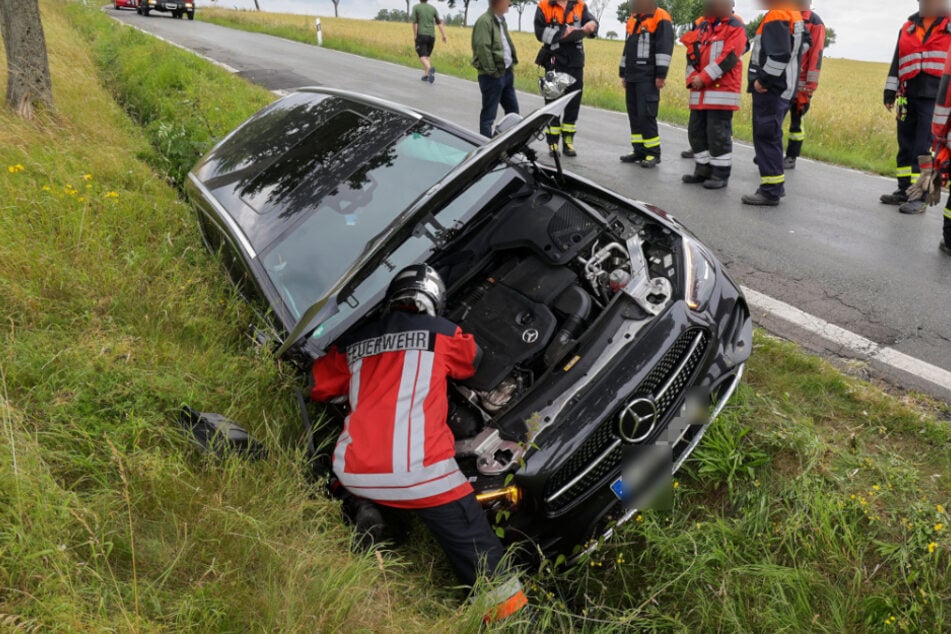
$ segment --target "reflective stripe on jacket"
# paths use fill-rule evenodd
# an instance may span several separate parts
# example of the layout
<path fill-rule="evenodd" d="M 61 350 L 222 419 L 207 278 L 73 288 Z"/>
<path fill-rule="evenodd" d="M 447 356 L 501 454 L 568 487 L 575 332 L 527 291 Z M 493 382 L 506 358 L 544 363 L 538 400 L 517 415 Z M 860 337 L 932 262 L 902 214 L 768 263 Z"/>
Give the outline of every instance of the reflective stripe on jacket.
<path fill-rule="evenodd" d="M 455 440 L 446 422 L 448 409 L 447 378 L 462 380 L 474 375 L 478 349 L 474 339 L 447 320 L 409 313 L 394 312 L 365 326 L 330 350 L 327 355 L 315 361 L 313 368 L 314 387 L 311 394 L 312 400 L 325 401 L 349 394 L 350 411 L 334 451 L 333 468 L 342 485 L 354 494 L 386 505 L 404 508 L 428 508 L 452 502 L 472 492 L 472 488 L 455 461 Z"/>
<path fill-rule="evenodd" d="M 705 87 L 701 90 L 690 89 L 690 109 L 695 110 L 739 110 L 741 102 L 743 69 L 742 57 L 745 53 L 748 45 L 748 38 L 745 24 L 738 16 L 723 20 L 703 20 L 680 39 L 686 44 L 695 41 L 699 57 L 688 69 L 687 78 L 688 88 L 697 76 L 703 81 Z"/>
<path fill-rule="evenodd" d="M 754 39 L 749 71 L 749 91 L 754 93 L 754 84 L 757 80 L 771 93 L 780 95 L 783 99 L 792 99 L 797 90 L 803 52 L 808 50 L 811 42 L 801 14 L 798 10 L 775 9 L 768 12 L 764 17 Z"/>
<path fill-rule="evenodd" d="M 937 78 L 941 77 L 951 44 L 951 21 L 946 17 L 935 19 L 930 29 L 926 29 L 924 19 L 917 13 L 912 15 L 902 27 L 885 87 L 885 103 L 894 103 L 896 95 L 903 86 L 920 79 L 932 78 L 917 89 L 909 97 L 930 99 L 935 97 L 934 91 L 937 83 Z"/>
<path fill-rule="evenodd" d="M 825 43 L 827 34 L 826 26 L 819 16 L 814 11 L 803 11 L 802 15 L 811 40 L 811 47 L 803 54 L 802 59 L 801 73 L 798 86 L 798 92 L 810 98 L 818 87 L 822 67 Z"/>
<path fill-rule="evenodd" d="M 537 7 L 534 22 L 535 35 L 542 47 L 535 62 L 549 70 L 555 69 L 580 68 L 584 67 L 585 57 L 583 42 L 586 37 L 595 37 L 595 33 L 589 36 L 580 30 L 587 22 L 597 22 L 583 0 L 569 0 L 564 8 L 554 0 L 540 0 Z M 564 34 L 567 26 L 571 26 L 579 30 L 566 38 Z"/>
<path fill-rule="evenodd" d="M 675 40 L 675 34 L 670 14 L 663 9 L 658 8 L 651 14 L 635 14 L 628 19 L 626 25 L 627 36 L 619 67 L 619 77 L 631 82 L 666 79 L 671 64 Z"/>
<path fill-rule="evenodd" d="M 941 171 L 944 183 L 947 184 L 951 170 L 951 56 L 946 62 L 940 82 L 936 105 L 932 123 L 933 145 L 933 153 L 935 157 L 935 167 Z"/>

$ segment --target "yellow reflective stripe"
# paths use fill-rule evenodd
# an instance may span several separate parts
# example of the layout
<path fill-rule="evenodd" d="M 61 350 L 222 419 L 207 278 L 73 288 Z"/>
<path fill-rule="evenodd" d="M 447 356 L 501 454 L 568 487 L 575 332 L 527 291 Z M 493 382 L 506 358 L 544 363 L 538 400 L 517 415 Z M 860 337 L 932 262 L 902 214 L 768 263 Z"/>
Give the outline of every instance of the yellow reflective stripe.
<path fill-rule="evenodd" d="M 789 135 L 789 139 L 792 141 L 804 141 L 806 137 L 804 130 L 803 132 L 791 132 Z"/>
<path fill-rule="evenodd" d="M 565 133 L 575 133 L 576 131 L 576 125 L 572 124 L 567 124 L 567 123 L 562 125 L 562 131 Z"/>
<path fill-rule="evenodd" d="M 771 185 L 782 184 L 785 182 L 785 175 L 780 175 L 778 176 L 765 176 L 761 177 L 761 184 Z"/>
<path fill-rule="evenodd" d="M 547 130 L 547 134 L 554 136 L 559 136 L 560 135 L 562 131 L 562 127 L 560 126 L 550 126 Z"/>
<path fill-rule="evenodd" d="M 896 175 L 898 178 L 911 177 L 913 174 L 913 169 L 910 165 L 906 167 L 898 167 L 896 171 Z"/>
<path fill-rule="evenodd" d="M 947 219 L 951 220 L 951 209 L 947 208 L 944 211 L 944 217 Z"/>
<path fill-rule="evenodd" d="M 639 145 L 644 143 L 644 140 L 643 135 L 637 134 L 632 134 L 631 137 L 631 143 Z"/>
<path fill-rule="evenodd" d="M 643 143 L 644 143 L 645 148 L 653 148 L 661 146 L 661 141 L 660 137 L 653 137 L 655 138 L 645 139 Z"/>

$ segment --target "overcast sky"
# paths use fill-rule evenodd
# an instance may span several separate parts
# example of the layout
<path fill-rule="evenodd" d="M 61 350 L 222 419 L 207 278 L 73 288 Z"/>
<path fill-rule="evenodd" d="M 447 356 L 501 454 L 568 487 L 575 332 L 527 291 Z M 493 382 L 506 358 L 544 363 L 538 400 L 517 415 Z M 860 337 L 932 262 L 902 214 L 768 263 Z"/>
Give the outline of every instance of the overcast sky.
<path fill-rule="evenodd" d="M 901 24 L 916 8 L 916 3 L 902 0 L 816 0 L 814 7 L 828 25 L 836 30 L 838 37 L 837 43 L 829 52 L 829 56 L 875 61 L 890 61 Z M 322 15 L 333 15 L 332 0 L 258 0 L 263 10 Z M 405 0 L 341 0 L 339 8 L 341 17 L 372 18 L 381 9 L 405 9 Z M 623 27 L 616 21 L 616 7 L 621 0 L 612 0 L 611 7 L 606 11 L 602 21 L 602 32 L 614 31 L 621 32 Z M 737 12 L 746 19 L 750 19 L 758 13 L 756 0 L 737 0 Z M 215 4 L 225 7 L 253 8 L 253 0 L 218 0 Z M 487 0 L 473 0 L 470 10 L 470 22 L 487 8 Z M 447 9 L 444 2 L 430 0 L 442 13 Z M 528 27 L 531 21 L 529 8 L 526 12 L 523 26 Z M 514 30 L 517 17 L 513 11 L 508 19 Z M 202 0 L 202 4 L 208 4 L 211 0 Z"/>

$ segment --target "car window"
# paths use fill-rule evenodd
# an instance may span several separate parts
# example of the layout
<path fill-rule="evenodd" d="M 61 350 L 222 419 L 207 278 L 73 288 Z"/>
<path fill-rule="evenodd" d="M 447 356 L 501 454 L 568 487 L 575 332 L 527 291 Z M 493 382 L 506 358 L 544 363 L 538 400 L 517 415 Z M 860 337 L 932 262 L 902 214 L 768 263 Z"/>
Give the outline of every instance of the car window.
<path fill-rule="evenodd" d="M 323 349 L 350 326 L 355 318 L 364 314 L 364 308 L 380 302 L 394 274 L 406 266 L 425 260 L 430 254 L 434 246 L 431 239 L 424 234 L 408 239 L 398 246 L 387 258 L 383 266 L 379 267 L 358 285 L 350 297 L 340 299 L 341 303 L 338 307 L 338 312 L 318 326 L 312 337 Z M 514 175 L 507 167 L 501 167 L 476 181 L 434 216 L 438 226 L 430 229 L 458 229 L 480 211 Z"/>
<path fill-rule="evenodd" d="M 320 199 L 310 212 L 274 241 L 261 256 L 261 261 L 292 317 L 296 319 L 331 288 L 371 242 L 420 196 L 466 158 L 474 146 L 463 139 L 426 124 L 421 124 L 397 141 L 363 163 L 359 168 Z"/>

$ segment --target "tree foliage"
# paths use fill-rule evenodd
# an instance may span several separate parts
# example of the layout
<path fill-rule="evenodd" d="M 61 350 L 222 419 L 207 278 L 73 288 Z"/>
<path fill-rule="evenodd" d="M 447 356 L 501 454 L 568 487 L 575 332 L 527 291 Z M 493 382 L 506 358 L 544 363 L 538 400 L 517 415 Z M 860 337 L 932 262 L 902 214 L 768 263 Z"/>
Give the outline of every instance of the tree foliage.
<path fill-rule="evenodd" d="M 374 20 L 389 22 L 407 22 L 409 19 L 407 12 L 400 9 L 381 9 L 374 18 Z"/>

